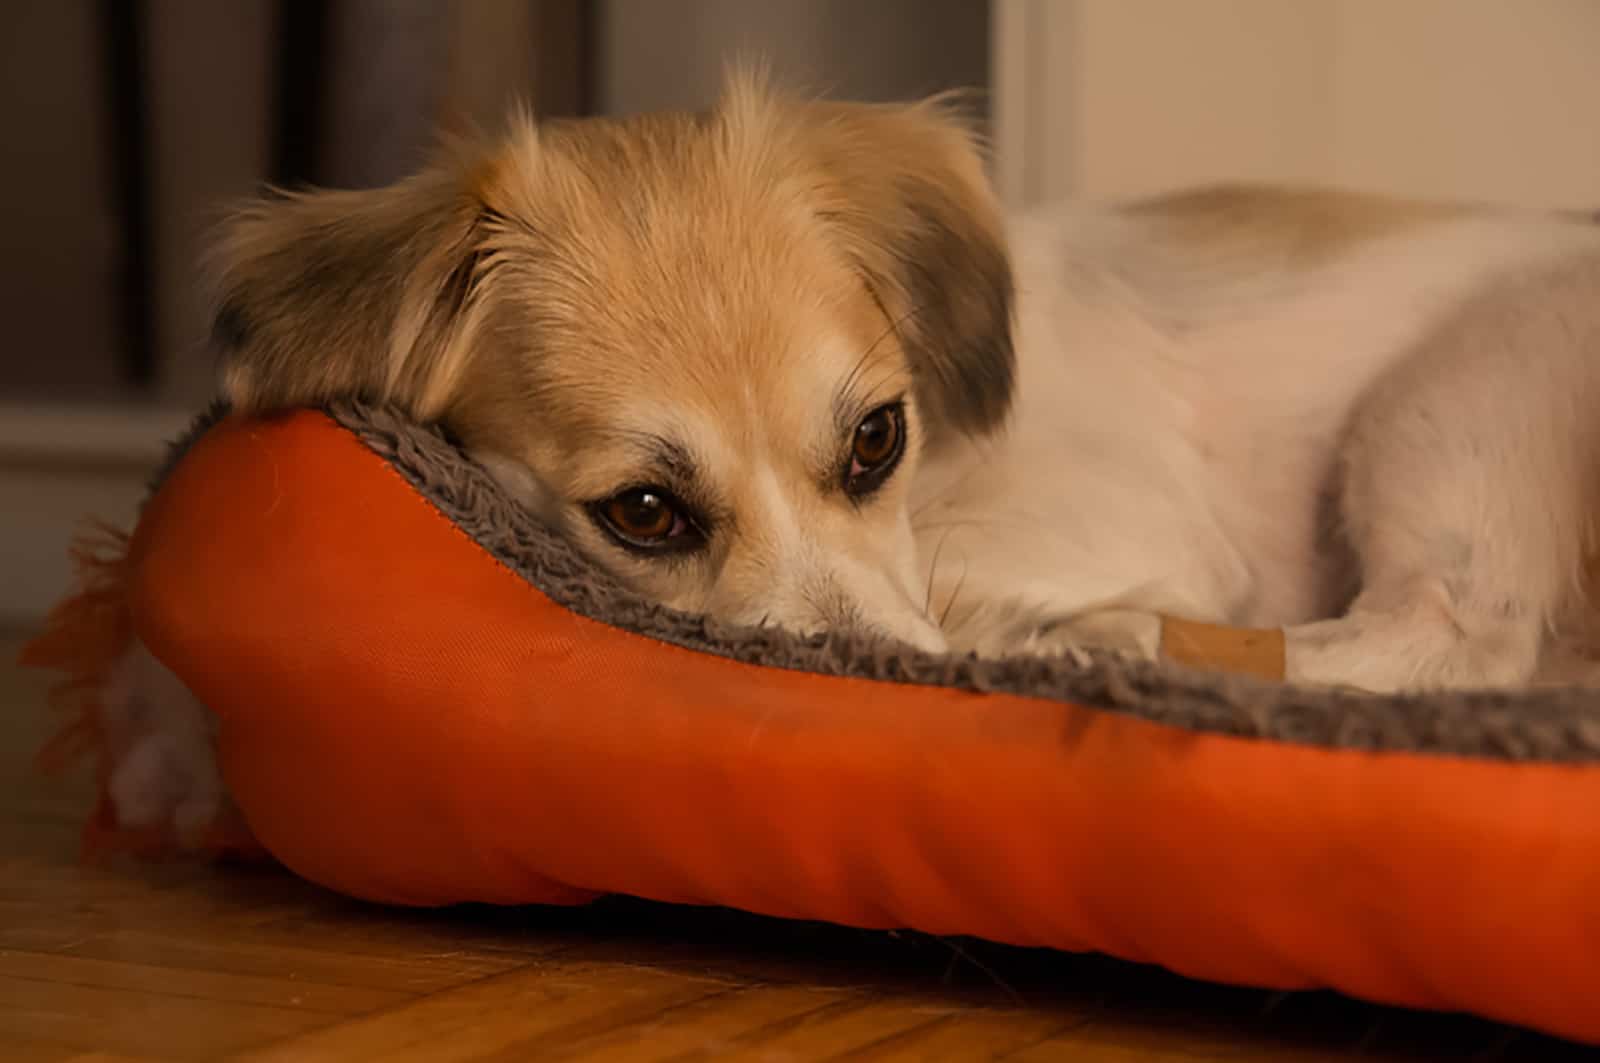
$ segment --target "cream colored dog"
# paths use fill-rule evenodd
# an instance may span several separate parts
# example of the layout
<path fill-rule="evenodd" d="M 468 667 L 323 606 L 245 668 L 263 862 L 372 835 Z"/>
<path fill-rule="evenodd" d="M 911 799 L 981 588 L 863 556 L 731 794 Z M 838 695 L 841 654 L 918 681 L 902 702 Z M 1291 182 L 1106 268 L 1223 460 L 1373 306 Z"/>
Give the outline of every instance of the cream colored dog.
<path fill-rule="evenodd" d="M 1600 228 L 1566 216 L 1391 202 L 1318 191 L 1218 188 L 1107 208 L 1070 204 L 1008 220 L 997 208 L 971 136 L 943 105 L 869 106 L 789 100 L 737 77 L 713 113 L 517 126 L 504 140 L 462 149 L 424 174 L 385 190 L 291 195 L 252 207 L 230 225 L 221 250 L 219 336 L 226 350 L 225 395 L 246 411 L 359 395 L 400 402 L 419 418 L 442 420 L 525 503 L 621 580 L 672 606 L 753 624 L 862 628 L 930 650 L 1049 653 L 1089 644 L 1152 653 L 1159 611 L 1220 623 L 1286 627 L 1290 679 L 1380 690 L 1527 683 L 1588 626 L 1583 573 L 1600 501 Z M 111 691 L 134 751 L 113 786 L 125 819 L 195 827 L 221 800 L 201 708 L 139 650 Z"/>

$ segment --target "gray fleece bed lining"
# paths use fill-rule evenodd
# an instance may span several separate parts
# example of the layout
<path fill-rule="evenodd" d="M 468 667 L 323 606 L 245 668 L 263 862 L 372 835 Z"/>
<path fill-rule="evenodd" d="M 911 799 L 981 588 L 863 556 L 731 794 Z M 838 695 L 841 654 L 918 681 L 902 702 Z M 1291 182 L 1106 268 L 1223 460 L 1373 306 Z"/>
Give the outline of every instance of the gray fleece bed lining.
<path fill-rule="evenodd" d="M 350 431 L 501 564 L 562 606 L 591 619 L 693 650 L 752 664 L 857 678 L 1021 695 L 1075 703 L 1193 731 L 1350 749 L 1564 762 L 1600 761 L 1600 691 L 1576 688 L 1395 697 L 1317 690 L 1098 655 L 1085 664 L 1066 658 L 977 659 L 966 655 L 931 654 L 842 633 L 807 638 L 771 629 L 734 628 L 662 607 L 621 585 L 532 517 L 436 428 L 416 424 L 391 407 L 339 402 L 326 410 L 335 422 Z M 153 493 L 195 439 L 228 412 L 220 403 L 198 417 L 152 480 Z"/>

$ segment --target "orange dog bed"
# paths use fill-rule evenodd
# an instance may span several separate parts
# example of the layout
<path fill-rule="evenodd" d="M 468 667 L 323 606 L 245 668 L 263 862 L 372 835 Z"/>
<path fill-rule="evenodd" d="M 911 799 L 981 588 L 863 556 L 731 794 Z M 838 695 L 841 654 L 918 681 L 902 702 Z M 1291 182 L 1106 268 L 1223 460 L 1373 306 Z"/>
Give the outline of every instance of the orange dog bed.
<path fill-rule="evenodd" d="M 117 755 L 98 729 L 93 689 L 133 631 L 218 714 L 220 762 L 250 834 L 213 839 L 217 847 L 259 848 L 308 879 L 362 898 L 408 905 L 574 903 L 609 892 L 876 928 L 901 928 L 1116 955 L 1205 979 L 1283 989 L 1327 987 L 1390 1004 L 1468 1012 L 1600 1042 L 1600 708 L 1582 691 L 1403 699 L 1307 692 L 1260 680 L 1107 660 L 986 662 L 716 628 L 707 620 L 659 610 L 612 584 L 518 510 L 443 438 L 380 409 L 343 408 L 198 426 L 146 507 L 124 556 L 102 557 L 28 657 L 71 673 L 61 696 L 82 714 L 55 750 Z M 1269 638 L 1173 627 L 1173 655 L 1270 672 L 1279 649 Z M 102 812 L 98 843 L 118 841 Z"/>

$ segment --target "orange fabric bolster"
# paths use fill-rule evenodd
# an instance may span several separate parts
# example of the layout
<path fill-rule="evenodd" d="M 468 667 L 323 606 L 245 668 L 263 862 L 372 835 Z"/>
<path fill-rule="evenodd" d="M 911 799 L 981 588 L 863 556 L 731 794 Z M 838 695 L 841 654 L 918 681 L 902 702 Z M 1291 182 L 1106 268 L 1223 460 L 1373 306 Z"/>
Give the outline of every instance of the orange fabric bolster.
<path fill-rule="evenodd" d="M 356 896 L 405 904 L 575 902 L 606 891 L 869 927 L 898 927 L 1113 954 L 1210 980 L 1283 988 L 1326 986 L 1389 1003 L 1469 1011 L 1600 1041 L 1600 771 L 1590 767 L 1328 749 L 1188 732 L 1109 712 L 1037 699 L 830 677 L 734 663 L 590 621 L 564 610 L 497 563 L 352 436 L 317 413 L 270 422 L 224 422 L 198 442 L 148 508 L 133 545 L 132 607 L 141 637 L 221 717 L 220 752 L 228 781 L 261 843 L 300 875 Z"/>

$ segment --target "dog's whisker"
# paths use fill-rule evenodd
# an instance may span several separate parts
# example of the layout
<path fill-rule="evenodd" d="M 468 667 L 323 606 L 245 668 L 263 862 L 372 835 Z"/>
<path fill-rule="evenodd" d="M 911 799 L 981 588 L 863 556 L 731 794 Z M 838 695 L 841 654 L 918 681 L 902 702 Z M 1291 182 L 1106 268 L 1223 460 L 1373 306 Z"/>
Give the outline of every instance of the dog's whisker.
<path fill-rule="evenodd" d="M 909 380 L 911 373 L 903 367 L 894 366 L 880 378 L 874 381 L 870 387 L 864 389 L 863 394 L 870 395 L 877 393 L 891 381 L 898 377 L 905 377 Z"/>
<path fill-rule="evenodd" d="M 920 307 L 914 307 L 896 321 L 891 321 L 885 329 L 863 352 L 846 378 L 841 388 L 842 392 L 849 393 L 861 371 L 865 368 L 869 360 L 883 340 L 896 333 L 898 323 L 905 320 L 914 314 L 920 311 Z"/>
<path fill-rule="evenodd" d="M 975 462 L 970 468 L 941 490 L 925 500 L 910 513 L 910 518 L 914 524 L 917 517 L 964 487 L 967 483 L 978 471 L 986 466 L 986 462 Z"/>
<path fill-rule="evenodd" d="M 1019 518 L 997 517 L 984 518 L 976 517 L 965 517 L 911 524 L 915 534 L 943 529 L 976 528 L 976 529 L 1014 527 L 1025 527 L 1027 523 Z"/>
<path fill-rule="evenodd" d="M 931 611 L 931 602 L 934 585 L 934 578 L 944 546 L 955 529 L 950 529 L 940 539 L 936 545 L 931 558 L 926 583 L 926 590 L 923 611 L 924 615 L 929 615 Z"/>
<path fill-rule="evenodd" d="M 962 572 L 945 605 L 939 617 L 939 627 L 946 630 L 948 621 L 956 601 L 963 590 L 969 569 L 964 562 Z"/>

